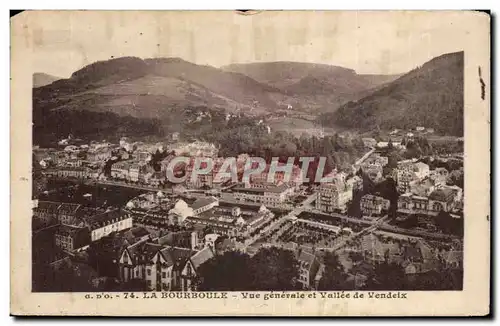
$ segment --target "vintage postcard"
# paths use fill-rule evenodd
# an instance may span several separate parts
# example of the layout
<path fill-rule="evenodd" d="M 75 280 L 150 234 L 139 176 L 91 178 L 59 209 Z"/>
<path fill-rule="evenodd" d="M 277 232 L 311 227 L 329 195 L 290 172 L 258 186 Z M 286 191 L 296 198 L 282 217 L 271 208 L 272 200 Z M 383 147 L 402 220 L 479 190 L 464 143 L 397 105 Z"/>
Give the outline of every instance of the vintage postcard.
<path fill-rule="evenodd" d="M 151 316 L 482 316 L 489 314 L 490 264 L 490 16 L 480 11 L 25 11 L 11 18 L 11 311 L 12 315 Z"/>

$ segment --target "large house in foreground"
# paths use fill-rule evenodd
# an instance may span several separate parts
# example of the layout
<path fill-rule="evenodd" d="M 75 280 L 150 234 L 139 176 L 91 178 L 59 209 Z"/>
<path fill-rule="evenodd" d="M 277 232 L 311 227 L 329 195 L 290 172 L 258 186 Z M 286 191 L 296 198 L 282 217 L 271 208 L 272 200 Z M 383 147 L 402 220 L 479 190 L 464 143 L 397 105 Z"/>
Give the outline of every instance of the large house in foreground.
<path fill-rule="evenodd" d="M 198 251 L 191 248 L 177 247 L 167 245 L 168 237 L 164 236 L 153 240 L 148 239 L 144 239 L 133 244 L 123 249 L 120 255 L 119 262 L 119 276 L 122 282 L 127 282 L 133 279 L 137 279 L 145 281 L 148 290 L 155 291 L 188 291 L 195 290 L 197 274 L 199 267 L 214 256 L 212 248 L 208 246 Z"/>

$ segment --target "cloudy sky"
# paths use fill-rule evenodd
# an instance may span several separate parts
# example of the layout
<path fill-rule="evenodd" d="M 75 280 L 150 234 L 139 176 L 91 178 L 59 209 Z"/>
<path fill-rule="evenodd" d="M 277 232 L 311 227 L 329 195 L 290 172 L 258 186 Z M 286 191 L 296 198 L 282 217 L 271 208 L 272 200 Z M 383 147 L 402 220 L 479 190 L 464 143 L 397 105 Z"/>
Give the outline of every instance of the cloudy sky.
<path fill-rule="evenodd" d="M 33 71 L 47 73 L 62 77 L 68 77 L 76 70 L 96 61 L 124 56 L 151 57 L 180 57 L 194 63 L 218 67 L 233 63 L 281 61 L 291 61 L 321 63 L 349 67 L 360 73 L 389 74 L 406 72 L 438 55 L 463 50 L 461 39 L 469 32 L 459 24 L 463 13 L 457 12 L 306 12 L 263 12 L 253 15 L 241 15 L 231 11 L 219 12 L 144 12 L 109 11 L 105 12 L 78 11 L 56 12 L 29 12 L 29 17 L 23 20 L 24 39 L 31 43 Z"/>

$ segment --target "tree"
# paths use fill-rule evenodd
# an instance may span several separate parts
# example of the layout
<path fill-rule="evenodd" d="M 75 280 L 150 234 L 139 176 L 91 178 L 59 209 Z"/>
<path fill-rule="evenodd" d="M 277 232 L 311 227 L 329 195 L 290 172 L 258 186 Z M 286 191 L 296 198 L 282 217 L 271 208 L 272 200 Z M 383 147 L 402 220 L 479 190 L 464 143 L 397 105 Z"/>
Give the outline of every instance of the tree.
<path fill-rule="evenodd" d="M 318 287 L 319 290 L 335 291 L 342 290 L 348 290 L 352 288 L 347 282 L 348 275 L 345 271 L 343 266 L 339 260 L 339 259 L 336 253 L 327 252 L 324 258 L 325 269 L 321 279 L 320 280 Z"/>
<path fill-rule="evenodd" d="M 236 291 L 251 290 L 252 282 L 252 276 L 250 270 L 250 258 L 247 254 L 236 251 L 228 251 L 222 255 L 214 257 L 202 265 L 199 271 L 200 279 L 199 290 L 206 291 Z"/>
<path fill-rule="evenodd" d="M 298 263 L 292 251 L 274 247 L 269 248 L 262 248 L 251 258 L 251 271 L 253 276 L 253 280 L 252 284 L 253 290 L 262 291 L 282 291 L 299 289 L 296 280 L 299 276 L 298 269 Z"/>
<path fill-rule="evenodd" d="M 119 290 L 122 291 L 133 291 L 138 292 L 143 291 L 147 291 L 147 285 L 146 280 L 138 279 L 130 279 L 130 280 L 120 285 Z"/>
<path fill-rule="evenodd" d="M 401 266 L 395 263 L 382 262 L 376 265 L 372 274 L 369 276 L 365 285 L 365 290 L 404 290 L 408 289 L 405 271 Z"/>
<path fill-rule="evenodd" d="M 99 276 L 118 277 L 118 255 L 116 249 L 113 244 L 114 233 L 109 235 L 91 243 L 87 251 L 89 264 L 98 272 Z"/>

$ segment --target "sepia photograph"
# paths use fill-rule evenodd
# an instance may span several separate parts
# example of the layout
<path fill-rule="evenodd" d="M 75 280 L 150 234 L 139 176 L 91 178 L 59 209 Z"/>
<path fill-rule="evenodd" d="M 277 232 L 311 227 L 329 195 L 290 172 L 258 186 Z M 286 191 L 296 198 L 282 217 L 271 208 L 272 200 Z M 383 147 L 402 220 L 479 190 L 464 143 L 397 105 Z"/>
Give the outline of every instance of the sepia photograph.
<path fill-rule="evenodd" d="M 422 293 L 464 296 L 468 264 L 479 267 L 487 290 L 489 286 L 489 223 L 484 216 L 489 213 L 489 166 L 472 173 L 473 164 L 489 161 L 489 123 L 485 128 L 489 104 L 489 16 L 478 12 L 246 11 L 154 11 L 27 11 L 11 19 L 12 50 L 29 49 L 22 66 L 24 103 L 25 139 L 11 150 L 23 152 L 24 186 L 22 213 L 12 218 L 22 222 L 25 274 L 23 289 L 30 295 L 66 294 L 93 307 L 106 295 L 116 301 L 133 299 L 204 300 L 217 311 L 224 308 L 220 299 L 261 300 L 260 304 L 288 299 L 333 300 L 362 298 L 403 300 Z M 476 263 L 464 258 L 473 245 L 479 246 L 485 259 Z M 304 314 L 335 315 L 335 310 L 304 310 Z M 469 33 L 482 47 L 470 52 Z M 482 291 L 480 300 L 488 310 L 488 292 Z M 473 113 L 466 96 L 481 104 Z M 473 78 L 474 90 L 468 93 L 466 78 Z M 467 153 L 468 141 L 478 154 Z M 481 134 L 467 134 L 475 128 L 484 129 Z"/>

